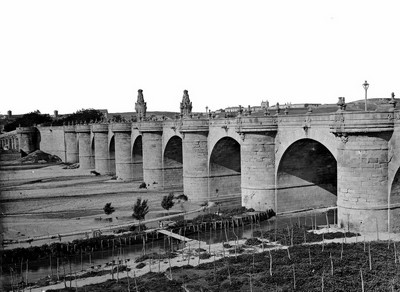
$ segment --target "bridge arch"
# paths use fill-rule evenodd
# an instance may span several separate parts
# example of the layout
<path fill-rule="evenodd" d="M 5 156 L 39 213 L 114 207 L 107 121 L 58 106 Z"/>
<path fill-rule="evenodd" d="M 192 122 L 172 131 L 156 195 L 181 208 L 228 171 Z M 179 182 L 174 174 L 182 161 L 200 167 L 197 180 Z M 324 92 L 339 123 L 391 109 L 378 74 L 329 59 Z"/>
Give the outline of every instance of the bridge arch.
<path fill-rule="evenodd" d="M 93 134 L 90 138 L 91 143 L 89 157 L 89 161 L 91 169 L 95 169 L 95 141 L 94 136 Z"/>
<path fill-rule="evenodd" d="M 134 180 L 138 180 L 142 181 L 143 179 L 143 153 L 142 140 L 142 136 L 138 134 L 133 141 L 132 148 L 132 152 L 131 150 L 132 155 L 131 160 L 132 158 L 133 178 Z"/>
<path fill-rule="evenodd" d="M 333 156 L 337 161 L 338 153 L 338 147 L 340 143 L 340 139 L 335 137 L 332 133 L 329 132 L 329 129 L 311 129 L 307 132 L 302 128 L 282 128 L 278 133 L 276 140 L 276 150 L 275 157 L 276 165 L 279 165 L 280 161 L 282 157 L 289 147 L 297 141 L 304 139 L 309 139 L 314 140 L 320 143 L 328 149 Z"/>
<path fill-rule="evenodd" d="M 167 142 L 163 150 L 163 172 L 164 188 L 183 188 L 183 161 L 182 142 L 182 138 L 177 135 L 173 135 Z"/>
<path fill-rule="evenodd" d="M 390 184 L 389 204 L 391 207 L 389 210 L 391 232 L 400 232 L 400 178 L 400 168 L 399 166 L 393 178 L 391 185 Z"/>
<path fill-rule="evenodd" d="M 278 212 L 291 211 L 312 208 L 335 206 L 337 203 L 337 162 L 334 156 L 326 146 L 316 140 L 305 138 L 296 141 L 289 146 L 283 154 L 278 164 L 276 176 L 277 186 L 276 208 Z"/>
<path fill-rule="evenodd" d="M 226 136 L 217 141 L 211 151 L 209 162 L 209 198 L 212 200 L 216 200 L 220 201 L 225 199 L 241 197 L 241 163 L 240 144 L 236 139 Z"/>
<path fill-rule="evenodd" d="M 115 153 L 115 139 L 114 135 L 112 135 L 109 142 L 109 148 L 108 146 L 109 152 L 109 172 L 111 175 L 115 175 L 116 173 Z"/>

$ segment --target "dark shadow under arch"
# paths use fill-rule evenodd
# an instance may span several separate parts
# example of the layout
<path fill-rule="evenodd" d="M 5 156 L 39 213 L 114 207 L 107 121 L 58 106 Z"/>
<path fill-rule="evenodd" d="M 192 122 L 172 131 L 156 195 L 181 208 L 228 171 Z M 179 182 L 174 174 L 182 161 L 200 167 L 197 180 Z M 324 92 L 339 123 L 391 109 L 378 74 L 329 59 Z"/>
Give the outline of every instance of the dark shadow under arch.
<path fill-rule="evenodd" d="M 94 135 L 91 139 L 90 156 L 90 165 L 92 169 L 95 169 L 95 142 Z"/>
<path fill-rule="evenodd" d="M 133 178 L 134 180 L 143 181 L 143 157 L 142 140 L 142 136 L 138 136 L 135 140 L 135 141 L 132 148 L 132 158 Z"/>
<path fill-rule="evenodd" d="M 290 145 L 283 155 L 279 164 L 277 174 L 277 211 L 280 212 L 332 206 L 336 206 L 337 200 L 337 164 L 336 160 L 332 154 L 323 144 L 311 139 L 301 139 Z"/>
<path fill-rule="evenodd" d="M 390 204 L 392 207 L 390 210 L 390 221 L 391 231 L 396 233 L 400 232 L 400 168 L 399 168 L 396 173 L 393 180 L 392 184 L 390 188 Z"/>
<path fill-rule="evenodd" d="M 164 178 L 164 188 L 183 188 L 183 165 L 182 142 L 182 138 L 176 136 L 171 137 L 166 146 L 164 152 L 163 162 Z"/>
<path fill-rule="evenodd" d="M 241 165 L 240 144 L 235 139 L 228 137 L 224 137 L 216 143 L 211 153 L 209 167 L 209 185 L 210 199 L 214 199 L 225 196 L 234 197 L 241 197 Z"/>
<path fill-rule="evenodd" d="M 115 175 L 116 173 L 115 155 L 115 139 L 113 135 L 110 141 L 109 148 L 109 172 L 111 175 Z"/>

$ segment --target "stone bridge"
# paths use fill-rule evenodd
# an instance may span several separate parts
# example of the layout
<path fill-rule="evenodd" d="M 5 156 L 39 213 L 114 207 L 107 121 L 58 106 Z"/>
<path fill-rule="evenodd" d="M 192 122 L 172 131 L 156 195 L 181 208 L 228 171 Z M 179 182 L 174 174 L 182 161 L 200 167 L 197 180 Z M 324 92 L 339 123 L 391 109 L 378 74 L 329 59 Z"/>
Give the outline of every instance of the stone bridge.
<path fill-rule="evenodd" d="M 210 200 L 226 202 L 241 201 L 243 206 L 260 210 L 272 208 L 276 212 L 281 212 L 323 207 L 338 206 L 338 224 L 351 230 L 372 231 L 400 231 L 400 112 L 393 107 L 383 112 L 348 112 L 343 104 L 339 104 L 339 110 L 333 113 L 315 114 L 310 111 L 303 115 L 273 115 L 259 116 L 238 114 L 235 118 L 218 118 L 202 115 L 182 114 L 178 119 L 141 119 L 137 122 L 80 124 L 55 127 L 38 127 L 41 150 L 57 155 L 66 162 L 77 163 L 84 169 L 94 169 L 102 174 L 116 175 L 118 180 L 134 180 L 146 183 L 149 189 L 182 189 L 191 201 L 203 202 Z"/>

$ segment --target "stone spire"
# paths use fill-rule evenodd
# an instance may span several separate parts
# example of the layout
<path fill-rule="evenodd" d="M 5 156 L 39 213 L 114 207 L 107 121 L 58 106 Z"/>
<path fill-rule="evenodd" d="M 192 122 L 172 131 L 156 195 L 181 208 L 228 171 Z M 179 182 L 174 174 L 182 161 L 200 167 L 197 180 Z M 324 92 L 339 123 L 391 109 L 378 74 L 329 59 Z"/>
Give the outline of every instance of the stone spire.
<path fill-rule="evenodd" d="M 146 113 L 147 107 L 146 102 L 144 102 L 143 91 L 142 89 L 139 89 L 138 92 L 137 102 L 135 104 L 135 109 L 137 113 L 137 119 L 138 121 L 143 119 L 146 117 Z"/>
<path fill-rule="evenodd" d="M 188 91 L 189 90 L 184 90 L 184 94 L 182 100 L 182 101 L 180 104 L 180 109 L 181 115 L 182 115 L 186 116 L 191 114 L 192 112 L 192 103 L 189 98 Z"/>

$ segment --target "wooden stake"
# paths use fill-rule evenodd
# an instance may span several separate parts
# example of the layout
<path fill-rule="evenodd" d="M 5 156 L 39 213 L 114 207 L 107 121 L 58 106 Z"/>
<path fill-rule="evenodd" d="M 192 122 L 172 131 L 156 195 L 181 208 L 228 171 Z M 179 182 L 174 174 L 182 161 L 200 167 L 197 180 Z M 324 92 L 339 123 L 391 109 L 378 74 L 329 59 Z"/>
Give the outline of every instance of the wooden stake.
<path fill-rule="evenodd" d="M 324 274 L 322 274 L 321 279 L 321 291 L 323 292 L 324 290 Z"/>
<path fill-rule="evenodd" d="M 128 292 L 130 292 L 130 285 L 129 276 L 129 272 L 127 268 L 126 272 L 127 276 L 127 288 Z"/>
<path fill-rule="evenodd" d="M 371 272 L 372 269 L 372 262 L 370 248 L 370 242 L 368 247 L 369 259 L 369 266 Z"/>
<path fill-rule="evenodd" d="M 136 279 L 135 272 L 134 270 L 134 280 L 136 291 L 137 292 L 139 292 Z"/>
<path fill-rule="evenodd" d="M 173 279 L 172 276 L 171 264 L 170 260 L 170 256 L 168 256 L 169 265 L 170 279 L 171 281 Z"/>
<path fill-rule="evenodd" d="M 59 259 L 57 256 L 57 280 L 59 281 L 60 280 L 59 275 Z"/>
<path fill-rule="evenodd" d="M 228 266 L 228 277 L 230 285 L 232 285 L 231 279 L 230 270 L 229 260 L 227 260 Z"/>
<path fill-rule="evenodd" d="M 293 271 L 293 277 L 294 283 L 293 281 L 294 289 L 295 291 L 296 289 L 296 284 L 295 269 L 294 264 L 292 265 Z"/>
<path fill-rule="evenodd" d="M 310 266 L 312 264 L 311 257 L 311 252 L 309 247 L 309 260 Z"/>
<path fill-rule="evenodd" d="M 360 267 L 360 273 L 362 288 L 362 292 L 364 292 L 364 282 L 363 277 L 362 270 Z"/>
<path fill-rule="evenodd" d="M 78 291 L 77 280 L 77 276 L 75 271 L 75 291 Z"/>
<path fill-rule="evenodd" d="M 333 277 L 334 271 L 333 262 L 331 253 L 330 252 L 330 256 L 331 270 L 331 274 Z"/>
<path fill-rule="evenodd" d="M 364 252 L 366 251 L 366 247 L 365 238 L 365 234 L 364 236 Z"/>
<path fill-rule="evenodd" d="M 341 261 L 343 258 L 343 240 L 342 238 L 341 247 Z"/>
<path fill-rule="evenodd" d="M 329 230 L 330 227 L 328 217 L 328 212 L 325 213 L 325 214 L 327 226 L 328 230 Z"/>
<path fill-rule="evenodd" d="M 270 263 L 270 276 L 272 276 L 272 256 L 270 251 L 269 249 Z"/>
<path fill-rule="evenodd" d="M 27 258 L 26 265 L 26 274 L 25 281 L 27 287 L 28 284 L 28 260 Z"/>
<path fill-rule="evenodd" d="M 254 291 L 252 289 L 252 285 L 251 272 L 249 275 L 250 288 L 250 292 Z"/>

